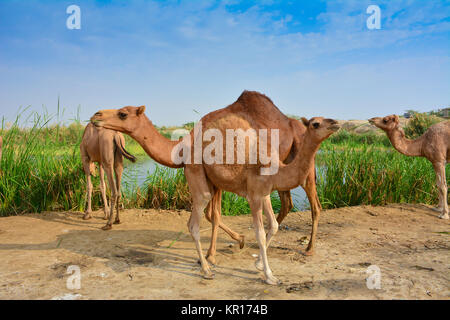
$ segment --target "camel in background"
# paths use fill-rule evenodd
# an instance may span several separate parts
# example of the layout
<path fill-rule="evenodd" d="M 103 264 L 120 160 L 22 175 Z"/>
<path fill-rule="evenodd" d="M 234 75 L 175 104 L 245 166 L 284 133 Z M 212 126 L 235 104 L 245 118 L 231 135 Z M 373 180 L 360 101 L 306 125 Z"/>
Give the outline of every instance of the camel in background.
<path fill-rule="evenodd" d="M 276 129 L 279 136 L 279 145 L 272 146 L 272 130 L 268 130 L 266 150 L 268 156 L 277 161 L 278 170 L 275 174 L 262 175 L 263 169 L 269 169 L 259 161 L 255 164 L 248 163 L 249 153 L 246 147 L 245 164 L 198 164 L 182 162 L 193 202 L 192 212 L 188 223 L 188 227 L 195 244 L 205 278 L 210 279 L 214 276 L 202 252 L 200 237 L 200 221 L 204 210 L 218 189 L 232 192 L 247 199 L 251 209 L 256 237 L 260 250 L 260 255 L 255 265 L 259 270 L 263 269 L 266 283 L 271 284 L 280 283 L 273 275 L 267 259 L 267 247 L 278 230 L 278 225 L 271 206 L 270 194 L 273 190 L 288 191 L 300 185 L 304 187 L 310 200 L 313 222 L 311 237 L 307 250 L 309 254 L 313 252 L 320 210 L 314 198 L 316 194 L 316 187 L 313 173 L 315 155 L 321 143 L 339 128 L 337 121 L 319 117 L 308 120 L 303 119 L 304 125 L 289 120 L 273 103 L 268 97 L 256 92 L 244 91 L 236 102 L 225 108 L 209 113 L 200 120 L 204 129 L 214 129 L 224 137 L 227 129 L 238 130 L 254 129 L 256 133 L 261 129 Z M 150 157 L 162 164 L 171 167 L 179 166 L 172 156 L 172 151 L 179 148 L 179 141 L 172 141 L 161 135 L 145 115 L 145 106 L 98 111 L 90 120 L 97 126 L 126 133 L 138 142 Z M 200 141 L 200 147 L 203 152 L 210 145 L 198 136 L 198 131 L 194 129 L 186 141 L 187 151 L 181 157 L 195 159 L 195 142 Z M 263 209 L 269 221 L 269 231 L 266 239 L 262 217 Z M 294 159 L 286 165 L 279 160 L 286 159 L 291 152 Z M 223 163 L 226 163 L 227 152 L 223 152 Z M 235 144 L 232 153 L 237 153 Z"/>
<path fill-rule="evenodd" d="M 104 230 L 111 229 L 115 205 L 117 208 L 117 214 L 114 224 L 120 223 L 119 211 L 121 195 L 121 179 L 123 171 L 123 156 L 134 163 L 137 159 L 125 150 L 125 140 L 122 134 L 118 132 L 104 128 L 97 128 L 90 122 L 86 127 L 83 135 L 80 147 L 82 161 L 87 183 L 87 208 L 83 220 L 90 220 L 92 211 L 91 202 L 93 187 L 91 180 L 91 175 L 93 175 L 95 170 L 95 162 L 99 163 L 100 187 L 102 198 L 104 205 L 104 220 L 108 219 L 109 223 L 103 228 Z M 111 192 L 110 209 L 108 207 L 108 203 L 106 195 L 106 187 L 104 177 L 104 171 L 106 173 Z M 113 175 L 115 173 L 115 180 Z"/>
<path fill-rule="evenodd" d="M 405 155 L 423 157 L 427 158 L 432 164 L 436 174 L 436 181 L 439 192 L 439 202 L 438 206 L 435 210 L 441 213 L 438 218 L 445 219 L 449 219 L 449 213 L 447 195 L 448 190 L 445 171 L 445 166 L 450 160 L 450 121 L 448 120 L 430 126 L 424 134 L 415 140 L 410 140 L 406 138 L 403 130 L 399 125 L 399 117 L 396 115 L 391 115 L 383 118 L 377 117 L 369 119 L 369 122 L 386 132 L 394 148 L 399 152 Z"/>

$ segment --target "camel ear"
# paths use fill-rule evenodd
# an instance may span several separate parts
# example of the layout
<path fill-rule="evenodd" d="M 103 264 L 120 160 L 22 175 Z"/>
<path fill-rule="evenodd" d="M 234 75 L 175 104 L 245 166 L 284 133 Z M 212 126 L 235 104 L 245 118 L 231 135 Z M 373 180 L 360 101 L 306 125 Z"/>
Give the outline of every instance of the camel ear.
<path fill-rule="evenodd" d="M 307 127 L 309 126 L 309 120 L 305 119 L 307 118 L 302 117 L 301 119 L 304 125 Z"/>
<path fill-rule="evenodd" d="M 138 116 L 144 113 L 146 108 L 145 106 L 140 106 L 139 108 L 138 106 L 137 113 Z"/>
<path fill-rule="evenodd" d="M 399 119 L 398 115 L 394 115 L 394 122 L 398 124 L 399 123 Z"/>

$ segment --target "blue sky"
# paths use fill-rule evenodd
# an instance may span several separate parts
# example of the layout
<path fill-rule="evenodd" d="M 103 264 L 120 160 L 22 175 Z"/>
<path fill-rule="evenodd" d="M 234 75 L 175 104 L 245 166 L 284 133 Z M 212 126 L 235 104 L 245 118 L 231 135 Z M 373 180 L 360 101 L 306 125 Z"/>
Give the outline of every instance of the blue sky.
<path fill-rule="evenodd" d="M 96 110 L 131 105 L 147 105 L 147 115 L 158 125 L 180 124 L 198 119 L 202 115 L 232 103 L 244 89 L 260 91 L 268 95 L 283 112 L 307 117 L 324 116 L 340 119 L 363 119 L 395 113 L 403 113 L 405 109 L 427 110 L 450 105 L 450 1 L 375 1 L 356 0 L 348 1 L 212 1 L 117 1 L 70 1 L 0 0 L 0 117 L 13 118 L 21 105 L 40 111 L 44 105 L 50 112 L 55 112 L 59 94 L 67 119 L 75 115 L 79 105 L 82 119 L 88 119 Z M 371 3 L 381 7 L 381 30 L 368 30 L 366 9 Z M 76 3 L 81 9 L 81 30 L 68 30 L 66 7 Z"/>

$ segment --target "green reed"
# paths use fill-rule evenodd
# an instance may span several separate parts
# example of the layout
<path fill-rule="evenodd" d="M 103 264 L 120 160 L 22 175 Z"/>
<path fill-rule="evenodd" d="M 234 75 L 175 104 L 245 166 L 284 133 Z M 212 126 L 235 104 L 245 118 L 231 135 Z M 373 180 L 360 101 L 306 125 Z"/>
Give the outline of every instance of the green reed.
<path fill-rule="evenodd" d="M 319 155 L 317 161 L 326 168 L 318 172 L 318 194 L 324 208 L 331 208 L 364 204 L 377 205 L 383 205 L 389 203 L 414 203 L 437 204 L 438 196 L 434 171 L 430 162 L 424 158 L 408 157 L 397 152 L 392 147 L 381 150 L 372 146 L 362 145 L 359 149 L 328 146 Z M 450 177 L 450 173 L 447 169 L 447 181 Z"/>
<path fill-rule="evenodd" d="M 4 138 L 3 157 L 0 163 L 0 216 L 55 210 L 66 210 L 83 211 L 85 207 L 85 178 L 81 162 L 79 148 L 84 127 L 79 118 L 66 125 L 51 122 L 55 119 L 47 114 L 30 113 L 27 118 L 18 117 L 12 124 L 7 125 L 3 119 L 0 134 Z M 330 208 L 365 204 L 382 205 L 388 203 L 416 203 L 437 204 L 437 194 L 434 171 L 427 159 L 403 156 L 394 150 L 384 135 L 364 134 L 358 135 L 346 132 L 340 132 L 326 140 L 317 156 L 318 176 L 317 180 L 319 197 L 324 208 Z M 180 209 L 191 210 L 191 199 L 183 171 L 157 166 L 141 186 L 137 183 L 122 184 L 122 202 L 126 208 L 143 208 Z M 222 211 L 224 215 L 248 214 L 250 210 L 246 200 L 232 193 L 224 192 L 222 198 Z M 94 180 L 93 209 L 102 208 L 99 186 L 99 177 L 95 175 Z M 126 135 L 126 148 L 133 154 L 146 156 L 140 146 Z M 278 213 L 281 203 L 275 192 L 271 197 L 274 211 Z M 450 175 L 447 169 L 447 180 Z"/>

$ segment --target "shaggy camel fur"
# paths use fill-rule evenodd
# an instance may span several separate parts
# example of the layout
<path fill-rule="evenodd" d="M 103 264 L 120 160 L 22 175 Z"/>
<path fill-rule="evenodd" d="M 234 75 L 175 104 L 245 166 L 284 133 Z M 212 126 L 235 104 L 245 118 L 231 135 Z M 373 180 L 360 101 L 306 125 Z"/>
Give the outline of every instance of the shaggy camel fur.
<path fill-rule="evenodd" d="M 102 198 L 104 205 L 104 220 L 109 219 L 108 223 L 103 228 L 105 231 L 111 229 L 115 205 L 117 209 L 117 214 L 114 224 L 120 223 L 119 210 L 121 195 L 120 187 L 123 170 L 123 156 L 133 162 L 137 159 L 125 150 L 125 140 L 122 134 L 118 132 L 104 128 L 97 128 L 90 122 L 85 129 L 80 147 L 83 168 L 86 175 L 87 185 L 87 199 L 88 205 L 83 219 L 90 219 L 92 210 L 91 205 L 91 201 L 93 186 L 91 180 L 91 176 L 95 170 L 95 162 L 99 163 L 100 187 Z M 109 212 L 106 194 L 106 188 L 104 176 L 105 171 L 111 191 L 110 212 Z M 115 174 L 115 181 L 113 174 Z"/>
<path fill-rule="evenodd" d="M 280 144 L 272 146 L 272 130 L 267 131 L 267 156 L 277 160 L 278 171 L 270 175 L 261 175 L 261 168 L 268 168 L 259 161 L 255 164 L 248 163 L 249 155 L 246 147 L 245 164 L 218 164 L 196 163 L 196 142 L 200 141 L 200 147 L 203 154 L 209 145 L 196 129 L 192 130 L 190 136 L 184 141 L 188 151 L 181 156 L 186 160 L 190 155 L 194 163 L 184 162 L 184 171 L 193 201 L 192 213 L 188 223 L 188 227 L 195 244 L 205 278 L 213 278 L 213 274 L 202 252 L 200 237 L 200 221 L 204 210 L 212 199 L 216 189 L 232 192 L 247 199 L 251 209 L 256 237 L 261 251 L 255 267 L 264 270 L 265 280 L 267 284 L 278 284 L 279 282 L 273 275 L 268 262 L 266 250 L 272 238 L 279 229 L 271 205 L 270 194 L 273 190 L 288 191 L 300 185 L 306 189 L 312 208 L 313 224 L 310 242 L 307 249 L 308 254 L 313 252 L 320 209 L 314 200 L 316 189 L 313 172 L 315 155 L 322 141 L 340 128 L 336 121 L 319 117 L 309 120 L 303 119 L 304 125 L 289 120 L 273 103 L 269 98 L 259 93 L 245 91 L 236 102 L 225 108 L 209 113 L 200 120 L 204 129 L 214 129 L 225 138 L 227 129 L 241 130 L 253 129 L 257 133 L 261 129 L 277 129 Z M 138 142 L 150 157 L 160 163 L 170 167 L 179 167 L 172 155 L 172 149 L 179 150 L 178 141 L 171 141 L 162 136 L 145 115 L 145 106 L 140 107 L 125 107 L 120 109 L 100 110 L 90 120 L 97 126 L 126 133 Z M 266 239 L 262 215 L 263 209 L 269 221 L 269 231 Z M 288 165 L 278 161 L 286 158 L 293 151 L 293 159 Z M 226 163 L 227 152 L 223 152 L 222 163 Z M 232 152 L 236 155 L 236 143 Z"/>
<path fill-rule="evenodd" d="M 444 121 L 433 125 L 421 136 L 414 140 L 407 139 L 403 130 L 399 125 L 399 117 L 396 115 L 391 115 L 383 118 L 379 117 L 369 119 L 369 122 L 386 132 L 394 148 L 399 152 L 408 156 L 417 156 L 427 158 L 432 164 L 436 174 L 436 181 L 439 192 L 439 203 L 436 211 L 442 212 L 438 217 L 444 219 L 449 219 L 449 213 L 447 195 L 448 190 L 445 171 L 445 166 L 450 160 L 450 121 Z"/>

